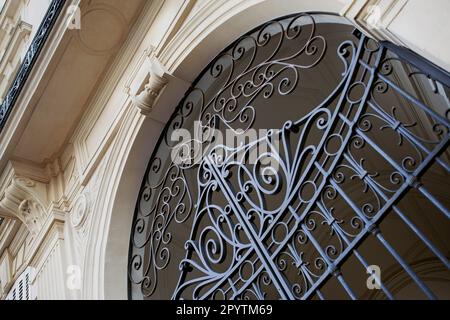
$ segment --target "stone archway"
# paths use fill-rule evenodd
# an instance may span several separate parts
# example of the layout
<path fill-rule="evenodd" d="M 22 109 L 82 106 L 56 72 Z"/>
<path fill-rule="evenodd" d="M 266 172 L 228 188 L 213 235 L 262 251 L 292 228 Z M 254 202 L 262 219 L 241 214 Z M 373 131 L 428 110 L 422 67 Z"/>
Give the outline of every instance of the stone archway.
<path fill-rule="evenodd" d="M 222 17 L 212 26 L 200 21 L 194 22 L 172 39 L 157 56 L 168 72 L 174 76 L 159 98 L 150 115 L 146 119 L 131 105 L 117 137 L 112 146 L 100 197 L 97 203 L 98 216 L 94 224 L 89 243 L 88 258 L 86 263 L 85 296 L 91 298 L 127 298 L 126 274 L 127 266 L 129 233 L 138 188 L 149 157 L 164 126 L 165 121 L 185 92 L 187 82 L 191 81 L 205 66 L 204 60 L 209 61 L 225 46 L 240 35 L 271 18 L 291 13 L 317 10 L 335 12 L 329 2 L 323 1 L 311 3 L 305 2 L 288 5 L 281 7 L 277 6 L 274 1 L 256 1 L 246 3 L 224 13 L 217 8 L 214 14 Z"/>
<path fill-rule="evenodd" d="M 186 82 L 193 81 L 204 67 L 204 61 L 212 58 L 240 35 L 270 19 L 296 12 L 321 11 L 339 14 L 342 3 L 324 0 L 318 1 L 281 2 L 273 0 L 244 1 L 231 2 L 231 8 L 218 5 L 214 8 L 203 8 L 204 12 L 197 13 L 198 19 L 209 14 L 214 25 L 207 24 L 200 20 L 193 19 L 186 30 L 181 30 L 158 57 L 159 61 L 167 67 L 167 71 L 175 77 L 174 81 L 169 83 L 154 107 L 154 115 L 145 119 L 130 105 L 127 118 L 112 146 L 100 193 L 102 197 L 98 199 L 94 209 L 97 213 L 90 235 L 85 264 L 83 298 L 104 299 L 127 299 L 127 266 L 129 238 L 137 191 L 149 157 L 164 127 L 160 120 L 170 115 L 187 89 Z"/>

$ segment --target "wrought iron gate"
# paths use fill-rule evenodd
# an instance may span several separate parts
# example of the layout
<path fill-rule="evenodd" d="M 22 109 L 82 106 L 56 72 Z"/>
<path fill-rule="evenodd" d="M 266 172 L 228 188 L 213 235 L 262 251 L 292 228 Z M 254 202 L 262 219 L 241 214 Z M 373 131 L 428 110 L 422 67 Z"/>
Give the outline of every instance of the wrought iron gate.
<path fill-rule="evenodd" d="M 418 58 L 411 59 L 411 53 L 367 38 L 342 18 L 328 14 L 317 13 L 294 15 L 266 23 L 242 37 L 220 54 L 202 73 L 171 118 L 149 163 L 137 204 L 130 246 L 129 271 L 130 298 L 217 299 L 265 299 L 396 298 L 401 288 L 413 284 L 419 289 L 416 297 L 440 298 L 449 291 L 449 213 L 448 209 L 449 78 L 447 73 Z M 372 266 L 379 266 L 383 276 L 372 275 L 379 290 L 374 293 L 367 288 L 367 270 L 373 270 Z M 241 142 L 232 145 L 219 141 L 214 132 L 229 132 Z M 443 278 L 445 290 L 436 292 L 430 286 L 430 279 Z M 182 129 L 195 137 L 181 143 L 172 139 Z M 254 128 L 260 130 L 257 136 L 248 135 Z M 428 269 L 440 274 L 427 275 Z M 403 284 L 395 284 L 400 277 Z"/>

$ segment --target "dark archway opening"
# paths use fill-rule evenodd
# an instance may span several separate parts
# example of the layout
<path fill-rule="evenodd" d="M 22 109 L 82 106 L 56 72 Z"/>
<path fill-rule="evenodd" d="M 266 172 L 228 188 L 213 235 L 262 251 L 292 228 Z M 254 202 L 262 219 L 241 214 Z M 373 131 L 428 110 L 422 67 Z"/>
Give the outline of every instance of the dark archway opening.
<path fill-rule="evenodd" d="M 323 299 L 450 298 L 449 250 L 450 246 L 449 181 L 449 100 L 448 75 L 440 70 L 420 68 L 425 64 L 413 63 L 393 47 L 367 38 L 341 17 L 319 13 L 294 15 L 269 22 L 246 34 L 222 52 L 204 71 L 180 104 L 169 122 L 149 163 L 137 203 L 130 245 L 129 272 L 129 295 L 134 299 Z"/>

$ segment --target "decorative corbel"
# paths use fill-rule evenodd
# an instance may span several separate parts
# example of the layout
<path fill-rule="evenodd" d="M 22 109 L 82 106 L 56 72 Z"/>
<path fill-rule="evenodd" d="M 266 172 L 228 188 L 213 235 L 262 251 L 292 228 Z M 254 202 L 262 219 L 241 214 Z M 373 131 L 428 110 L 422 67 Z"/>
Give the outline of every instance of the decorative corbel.
<path fill-rule="evenodd" d="M 31 234 L 34 235 L 38 234 L 43 226 L 46 215 L 44 209 L 41 204 L 34 200 L 28 199 L 24 199 L 20 204 L 18 208 L 18 213 L 19 217 L 24 223 L 27 227 Z"/>
<path fill-rule="evenodd" d="M 155 103 L 157 99 L 161 93 L 168 83 L 168 78 L 164 70 L 164 69 L 156 58 L 152 57 L 150 63 L 150 70 L 143 82 L 147 81 L 142 91 L 135 95 L 133 102 L 136 107 L 138 107 L 143 115 L 148 116 L 152 110 Z"/>
<path fill-rule="evenodd" d="M 44 178 L 40 179 L 39 177 L 41 173 L 37 172 L 32 178 L 24 176 L 18 167 L 11 163 L 9 163 L 0 181 L 0 216 L 19 220 L 27 227 L 31 234 L 35 235 L 39 232 L 43 225 L 46 217 L 46 213 L 45 209 L 48 203 L 47 190 L 47 185 Z"/>

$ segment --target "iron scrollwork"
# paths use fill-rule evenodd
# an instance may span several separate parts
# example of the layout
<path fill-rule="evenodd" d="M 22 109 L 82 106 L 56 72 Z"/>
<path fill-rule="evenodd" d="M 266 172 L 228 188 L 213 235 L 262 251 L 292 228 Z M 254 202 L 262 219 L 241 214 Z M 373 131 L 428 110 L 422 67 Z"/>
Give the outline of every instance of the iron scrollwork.
<path fill-rule="evenodd" d="M 426 99 L 403 87 L 401 81 L 429 86 L 432 95 L 442 97 L 445 86 L 401 59 L 385 47 L 344 23 L 327 23 L 324 14 L 300 14 L 269 22 L 239 39 L 215 59 L 203 73 L 177 109 L 168 124 L 152 157 L 140 192 L 132 233 L 129 267 L 130 297 L 135 298 L 211 299 L 291 299 L 326 298 L 323 289 L 335 279 L 349 298 L 357 299 L 359 295 L 344 275 L 343 265 L 352 257 L 366 269 L 370 264 L 359 249 L 367 238 L 373 236 L 429 298 L 435 298 L 434 294 L 385 237 L 379 225 L 390 215 L 397 215 L 449 270 L 449 260 L 402 210 L 398 203 L 411 190 L 417 190 L 449 220 L 448 208 L 419 181 L 435 162 L 448 174 L 449 167 L 446 158 L 449 136 L 449 100 L 441 109 L 427 104 Z M 276 128 L 257 138 L 231 147 L 214 141 L 213 130 L 231 130 L 237 135 L 244 135 L 252 128 L 267 128 L 267 118 Z M 333 65 L 330 84 L 315 95 L 322 98 L 319 104 L 303 103 L 297 95 L 307 89 L 309 83 L 301 82 L 327 70 L 326 64 Z M 200 131 L 200 138 L 181 148 L 170 137 L 179 128 Z M 263 114 L 264 105 L 279 109 L 280 117 Z M 252 164 L 247 161 L 251 153 L 263 145 L 264 149 Z M 176 163 L 168 156 L 174 150 L 187 161 Z M 380 283 L 385 297 L 392 299 L 394 295 L 385 283 Z M 295 115 L 283 114 L 282 103 L 287 103 Z M 340 36 L 330 35 L 329 26 L 340 29 Z M 199 155 L 199 146 L 207 150 Z M 201 125 L 192 129 L 195 120 Z"/>

